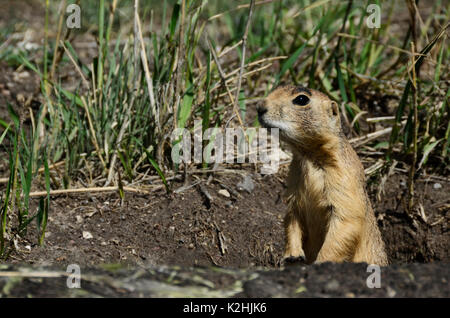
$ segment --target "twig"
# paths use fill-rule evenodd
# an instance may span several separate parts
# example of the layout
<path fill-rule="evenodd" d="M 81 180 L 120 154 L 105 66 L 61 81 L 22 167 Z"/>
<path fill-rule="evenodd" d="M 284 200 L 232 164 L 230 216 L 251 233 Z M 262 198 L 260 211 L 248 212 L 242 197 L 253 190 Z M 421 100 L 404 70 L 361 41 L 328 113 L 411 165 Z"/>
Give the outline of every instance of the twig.
<path fill-rule="evenodd" d="M 366 122 L 371 123 L 383 122 L 387 121 L 391 121 L 395 120 L 395 116 L 381 116 L 383 117 L 378 117 L 368 118 L 367 117 Z M 405 116 L 403 116 L 402 119 L 407 119 L 407 117 Z"/>
<path fill-rule="evenodd" d="M 179 30 L 179 42 L 178 51 L 176 55 L 177 59 L 176 68 L 176 77 L 175 96 L 174 94 L 175 102 L 174 108 L 173 125 L 173 129 L 176 129 L 177 127 L 179 101 L 178 96 L 179 98 L 181 90 L 182 74 L 182 68 L 184 61 L 184 29 L 185 7 L 185 0 L 182 0 L 181 7 L 181 18 Z M 186 179 L 185 182 L 186 184 Z"/>
<path fill-rule="evenodd" d="M 242 77 L 247 77 L 255 73 L 259 72 L 272 66 L 272 63 L 269 63 L 257 69 L 247 72 L 242 75 Z M 220 84 L 219 84 L 210 89 L 210 92 L 212 92 L 219 88 L 220 86 Z M 226 84 L 230 83 L 235 79 L 231 78 L 225 81 Z M 228 90 L 231 92 L 236 91 L 237 93 L 237 87 L 235 87 L 231 89 Z M 231 105 L 234 106 L 234 103 Z M 239 114 L 238 111 L 237 114 Z M 234 97 L 233 100 L 234 102 Z M 238 108 L 233 108 L 236 109 Z M 242 120 L 241 121 L 242 123 Z"/>
<path fill-rule="evenodd" d="M 225 237 L 215 221 L 214 220 L 213 224 L 216 230 L 216 231 L 218 238 L 220 251 L 222 256 L 226 254 L 226 252 L 228 249 L 226 244 L 225 243 Z"/>
<path fill-rule="evenodd" d="M 220 17 L 227 13 L 228 13 L 239 10 L 240 9 L 247 8 L 252 5 L 250 4 L 245 4 L 241 5 L 238 5 L 236 8 L 223 12 L 210 17 L 207 21 L 211 21 Z M 261 5 L 274 2 L 274 1 L 278 1 L 276 0 L 265 0 L 255 3 L 255 6 Z"/>
<path fill-rule="evenodd" d="M 206 187 L 202 186 L 204 185 L 200 183 L 199 186 L 200 191 L 201 191 L 207 200 L 209 202 L 207 202 L 210 207 L 212 200 L 213 202 L 213 198 L 207 190 Z"/>
<path fill-rule="evenodd" d="M 235 111 L 238 115 L 237 116 L 242 127 L 243 125 L 242 120 L 238 110 L 237 107 L 238 107 L 238 103 L 241 86 L 243 72 L 244 72 L 246 53 L 246 48 L 248 33 L 250 28 L 251 22 L 255 1 L 251 0 L 248 18 L 245 31 L 242 40 L 242 50 L 241 65 L 237 84 L 237 88 L 235 93 L 234 106 Z"/>
<path fill-rule="evenodd" d="M 247 77 L 252 74 L 257 73 L 272 66 L 272 63 L 269 63 L 254 70 L 247 72 L 242 75 L 242 77 Z M 232 80 L 233 79 L 228 79 L 227 82 L 231 82 Z M 237 92 L 237 87 L 236 90 Z"/>
<path fill-rule="evenodd" d="M 88 88 L 89 88 L 89 83 L 78 65 L 71 54 L 66 47 L 63 41 L 60 41 L 60 44 L 63 48 L 70 60 L 74 66 L 76 70 L 79 74 L 85 87 Z"/>
<path fill-rule="evenodd" d="M 0 273 L 0 277 L 12 277 L 33 278 L 56 278 L 69 276 L 72 273 L 62 272 L 46 272 L 40 271 L 32 272 L 12 271 L 1 271 Z"/>
<path fill-rule="evenodd" d="M 153 84 L 148 65 L 148 61 L 144 42 L 142 34 L 141 24 L 140 21 L 139 16 L 136 16 L 136 20 L 137 24 L 141 47 L 141 57 L 142 63 L 144 67 L 144 71 L 146 79 L 149 96 L 151 108 L 152 108 L 152 115 L 154 116 L 156 127 L 156 132 L 158 132 L 160 127 L 159 124 L 159 117 L 157 113 L 156 105 L 153 92 Z"/>
<path fill-rule="evenodd" d="M 450 179 L 441 176 L 431 175 L 427 175 L 426 178 L 428 179 L 432 179 L 437 181 L 448 182 L 450 183 Z M 395 168 L 396 171 L 404 173 L 407 173 L 408 171 L 407 169 L 397 168 Z M 428 180 L 425 180 L 423 181 L 428 182 Z"/>
<path fill-rule="evenodd" d="M 353 128 L 355 123 L 356 123 L 361 116 L 367 114 L 367 112 L 366 111 L 362 111 L 360 112 L 355 116 L 350 125 L 351 125 L 351 128 Z"/>
<path fill-rule="evenodd" d="M 276 57 L 271 57 L 265 58 L 249 63 L 245 65 L 246 68 L 249 67 L 256 65 L 261 64 L 265 62 L 271 62 L 275 60 L 283 59 L 287 59 L 289 57 L 287 56 L 274 56 Z M 240 71 L 240 68 L 238 68 L 229 73 L 224 75 L 225 78 L 228 78 L 234 75 Z M 270 63 L 269 65 L 271 65 Z"/>
<path fill-rule="evenodd" d="M 55 195 L 65 194 L 80 193 L 104 192 L 115 191 L 119 190 L 119 186 L 111 186 L 107 187 L 98 187 L 86 188 L 68 189 L 54 190 L 50 190 L 50 196 Z M 145 190 L 128 187 L 123 187 L 123 190 L 129 192 L 145 194 L 149 194 L 149 192 Z M 47 195 L 47 191 L 36 191 L 29 194 L 30 197 L 39 197 Z M 157 185 L 152 188 L 152 190 L 162 189 L 165 185 Z"/>
<path fill-rule="evenodd" d="M 173 191 L 173 192 L 178 194 L 187 190 L 194 187 L 195 186 L 201 182 L 201 180 L 197 181 L 189 185 L 182 186 Z"/>
<path fill-rule="evenodd" d="M 419 211 L 419 215 L 425 223 L 428 223 L 428 219 L 425 213 L 425 212 L 424 208 L 422 204 L 419 204 L 418 211 Z"/>
<path fill-rule="evenodd" d="M 225 87 L 229 98 L 234 108 L 234 99 L 231 93 L 230 89 L 227 84 L 226 76 L 221 66 L 220 62 L 214 49 L 209 39 L 207 39 L 207 42 L 218 70 L 222 83 Z M 240 117 L 239 113 L 235 111 L 235 116 L 238 117 L 239 122 L 241 127 L 243 127 L 242 119 Z M 210 90 L 212 91 L 214 88 Z"/>
<path fill-rule="evenodd" d="M 134 44 L 133 57 L 134 65 L 133 76 L 134 94 L 137 94 L 137 85 L 138 77 L 137 79 L 138 71 L 138 58 L 139 42 L 140 38 L 138 34 L 138 29 L 137 20 L 138 12 L 139 0 L 135 0 L 134 5 Z"/>
<path fill-rule="evenodd" d="M 10 35 L 0 46 L 0 51 L 1 51 L 10 44 L 13 38 L 14 37 Z"/>
<path fill-rule="evenodd" d="M 430 226 L 434 226 L 440 223 L 445 220 L 445 217 L 441 217 L 440 219 L 430 224 Z"/>
<path fill-rule="evenodd" d="M 332 0 L 323 0 L 321 1 L 316 1 L 309 5 L 301 9 L 292 16 L 292 18 L 295 18 L 303 12 L 310 10 L 323 5 Z"/>
<path fill-rule="evenodd" d="M 394 50 L 405 54 L 409 55 L 413 54 L 410 51 L 402 49 L 398 47 L 392 45 L 386 44 L 380 42 L 375 40 L 371 40 L 361 36 L 359 36 L 343 33 L 337 33 L 337 36 L 342 37 L 361 40 L 369 42 L 375 44 L 384 46 L 390 48 Z M 415 53 L 415 55 L 420 56 L 426 56 L 424 55 L 419 53 Z"/>
<path fill-rule="evenodd" d="M 360 146 L 372 140 L 384 135 L 388 134 L 392 131 L 392 127 L 388 127 L 388 128 L 383 129 L 363 136 L 350 139 L 349 142 L 355 144 L 355 147 Z"/>
<path fill-rule="evenodd" d="M 219 53 L 218 57 L 220 58 L 233 50 L 238 46 L 242 44 L 242 40 L 239 41 L 233 45 L 229 47 L 226 47 L 223 51 Z"/>
<path fill-rule="evenodd" d="M 182 68 L 184 61 L 184 33 L 185 15 L 185 11 L 186 1 L 182 0 L 181 9 L 181 17 L 179 35 L 179 40 L 177 68 L 176 86 L 175 97 L 177 98 L 181 98 L 182 72 Z M 175 109 L 173 118 L 174 128 L 175 130 L 177 127 L 177 121 L 179 102 L 175 103 Z M 188 175 L 187 173 L 188 169 L 188 165 L 186 162 L 184 165 L 184 186 L 188 186 Z"/>
<path fill-rule="evenodd" d="M 385 162 L 383 160 L 379 160 L 371 166 L 365 169 L 364 172 L 366 176 L 369 176 L 375 173 L 385 165 Z"/>
<path fill-rule="evenodd" d="M 56 65 L 58 61 L 60 47 L 59 49 L 58 44 L 60 41 L 61 34 L 62 30 L 62 26 L 64 17 L 64 11 L 66 7 L 66 1 L 64 0 L 60 2 L 59 10 L 60 17 L 58 23 L 58 29 L 55 43 L 56 43 L 55 47 L 54 48 L 52 64 L 49 78 L 54 80 L 54 76 L 56 69 Z"/>
<path fill-rule="evenodd" d="M 409 199 L 408 204 L 409 212 L 412 213 L 414 202 L 414 182 L 415 168 L 417 161 L 417 154 L 418 150 L 417 145 L 417 138 L 419 122 L 418 123 L 417 100 L 417 93 L 416 68 L 412 66 L 412 86 L 411 86 L 413 97 L 412 103 L 411 107 L 413 108 L 413 126 L 413 161 L 410 167 L 408 182 L 408 189 Z M 411 42 L 412 50 L 412 65 L 415 65 L 415 56 L 414 54 L 416 50 L 415 46 L 415 42 Z"/>
<path fill-rule="evenodd" d="M 358 147 L 372 140 L 384 135 L 388 134 L 392 131 L 392 127 L 389 127 L 384 129 L 359 137 L 353 138 L 349 140 L 350 143 L 354 144 L 354 147 Z M 402 125 L 403 125 L 407 122 L 405 121 L 406 120 L 402 121 Z"/>
<path fill-rule="evenodd" d="M 414 47 L 416 47 L 417 41 L 417 37 L 416 20 L 416 8 L 413 3 L 415 1 L 411 0 L 406 0 L 406 2 L 410 16 L 410 24 L 412 36 L 412 42 Z M 414 48 L 413 53 L 415 50 Z"/>
<path fill-rule="evenodd" d="M 191 174 L 200 174 L 217 173 L 229 173 L 244 174 L 245 172 L 244 170 L 236 169 L 228 169 L 222 168 L 224 169 L 204 169 L 192 170 L 188 172 Z"/>

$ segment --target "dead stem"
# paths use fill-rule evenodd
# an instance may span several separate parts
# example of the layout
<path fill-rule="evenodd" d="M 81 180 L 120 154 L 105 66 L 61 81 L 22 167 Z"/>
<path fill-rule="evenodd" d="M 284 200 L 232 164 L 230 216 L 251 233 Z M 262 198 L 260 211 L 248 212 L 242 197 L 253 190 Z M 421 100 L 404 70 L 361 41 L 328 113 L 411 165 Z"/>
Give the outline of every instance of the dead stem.
<path fill-rule="evenodd" d="M 414 184 L 415 168 L 417 160 L 417 154 L 418 150 L 417 143 L 418 125 L 419 125 L 418 119 L 417 104 L 417 76 L 415 67 L 411 67 L 412 73 L 412 87 L 411 85 L 413 99 L 411 105 L 413 113 L 413 160 L 410 168 L 408 182 L 408 210 L 410 214 L 412 214 L 414 205 Z M 415 66 L 415 54 L 416 48 L 414 42 L 411 43 L 412 57 L 412 65 Z"/>
<path fill-rule="evenodd" d="M 51 190 L 49 194 L 50 196 L 64 194 L 85 193 L 102 192 L 119 191 L 119 186 L 109 186 L 107 187 L 97 187 L 83 188 L 71 189 Z M 123 187 L 123 191 L 129 192 L 145 194 L 149 194 L 149 191 L 141 189 L 129 187 Z M 47 191 L 36 191 L 29 194 L 30 197 L 41 197 L 47 195 Z M 164 188 L 164 185 L 156 185 L 152 187 L 152 190 L 156 190 Z"/>
<path fill-rule="evenodd" d="M 237 117 L 241 126 L 243 126 L 243 123 L 237 107 L 238 107 L 238 103 L 240 92 L 243 74 L 245 65 L 246 53 L 246 48 L 248 33 L 250 28 L 251 22 L 255 1 L 251 0 L 248 18 L 247 21 L 246 27 L 242 40 L 242 48 L 241 65 L 237 84 L 237 88 L 235 94 L 234 105 L 233 107 L 237 115 Z"/>

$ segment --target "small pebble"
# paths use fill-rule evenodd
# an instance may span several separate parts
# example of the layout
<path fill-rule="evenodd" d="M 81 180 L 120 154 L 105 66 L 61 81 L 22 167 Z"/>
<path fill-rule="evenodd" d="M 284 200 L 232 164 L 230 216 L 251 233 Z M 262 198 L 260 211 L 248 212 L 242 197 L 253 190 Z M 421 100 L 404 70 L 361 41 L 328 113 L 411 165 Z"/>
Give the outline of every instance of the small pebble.
<path fill-rule="evenodd" d="M 222 189 L 218 191 L 219 194 L 223 196 L 228 198 L 230 197 L 230 193 L 225 189 Z"/>
<path fill-rule="evenodd" d="M 79 216 L 81 215 L 76 215 L 76 222 L 78 223 L 82 223 L 83 221 L 83 217 Z"/>
<path fill-rule="evenodd" d="M 91 233 L 87 231 L 83 231 L 82 234 L 84 239 L 92 239 L 93 237 Z"/>
<path fill-rule="evenodd" d="M 395 297 L 396 293 L 396 291 L 389 286 L 387 288 L 387 295 L 390 299 L 391 298 Z"/>
<path fill-rule="evenodd" d="M 338 289 L 340 285 L 338 281 L 334 279 L 332 280 L 326 284 L 325 288 L 329 291 L 333 291 Z"/>

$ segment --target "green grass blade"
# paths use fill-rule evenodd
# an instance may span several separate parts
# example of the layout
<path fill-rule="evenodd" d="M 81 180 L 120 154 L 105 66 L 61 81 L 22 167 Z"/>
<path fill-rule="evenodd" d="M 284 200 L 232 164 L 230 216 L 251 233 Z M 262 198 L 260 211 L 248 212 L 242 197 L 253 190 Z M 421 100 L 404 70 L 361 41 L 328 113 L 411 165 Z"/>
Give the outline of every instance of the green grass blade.
<path fill-rule="evenodd" d="M 145 153 L 146 151 L 147 158 L 152 166 L 154 167 L 161 179 L 166 189 L 167 193 L 170 193 L 170 189 L 164 174 L 155 160 L 152 159 L 148 151 L 144 148 Z"/>
<path fill-rule="evenodd" d="M 179 110 L 178 115 L 178 127 L 180 128 L 184 128 L 190 116 L 192 111 L 192 107 L 194 96 L 193 87 L 192 83 L 189 83 L 188 88 L 186 92 L 183 97 Z"/>
<path fill-rule="evenodd" d="M 174 38 L 175 33 L 178 23 L 180 15 L 180 9 L 181 7 L 179 3 L 176 3 L 173 8 L 172 15 L 169 28 L 169 33 L 170 37 L 169 38 L 169 42 L 172 42 Z"/>
<path fill-rule="evenodd" d="M 8 132 L 10 128 L 10 125 L 12 124 L 9 124 L 4 131 L 0 137 L 0 145 L 2 144 L 4 139 Z"/>
<path fill-rule="evenodd" d="M 50 197 L 50 176 L 47 158 L 48 157 L 44 156 L 44 171 L 45 185 L 47 193 L 47 196 L 40 199 L 38 215 L 37 220 L 38 220 L 39 244 L 41 246 L 43 245 L 48 218 L 49 207 Z"/>

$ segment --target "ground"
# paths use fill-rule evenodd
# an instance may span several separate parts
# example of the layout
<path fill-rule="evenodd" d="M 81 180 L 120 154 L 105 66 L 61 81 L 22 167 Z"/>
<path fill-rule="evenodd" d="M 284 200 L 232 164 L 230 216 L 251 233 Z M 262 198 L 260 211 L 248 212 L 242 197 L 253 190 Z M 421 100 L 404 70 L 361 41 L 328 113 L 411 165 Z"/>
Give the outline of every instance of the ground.
<path fill-rule="evenodd" d="M 166 265 L 203 266 L 212 265 L 243 268 L 256 266 L 279 267 L 284 235 L 282 223 L 286 208 L 281 196 L 284 188 L 284 172 L 274 175 L 261 176 L 248 170 L 230 170 L 226 173 L 216 174 L 210 183 L 206 184 L 208 178 L 202 178 L 202 186 L 213 198 L 209 202 L 198 184 L 179 193 L 166 194 L 164 188 L 149 195 L 127 194 L 122 203 L 117 193 L 61 196 L 53 198 L 44 247 L 37 246 L 35 227 L 30 227 L 25 240 L 20 241 L 17 251 L 10 256 L 10 261 L 16 263 L 28 263 L 49 265 L 74 263 L 88 265 L 122 262 L 132 265 Z M 436 191 L 432 186 L 438 182 L 418 182 L 418 196 L 423 196 L 421 203 L 424 207 L 427 222 L 418 218 L 411 218 L 404 210 L 401 203 L 402 176 L 392 176 L 385 187 L 387 191 L 374 206 L 380 228 L 391 264 L 399 263 L 449 261 L 449 211 L 446 207 L 450 185 L 443 182 L 439 183 L 443 188 Z M 237 186 L 244 178 L 241 173 L 253 180 L 254 188 L 251 192 L 243 191 Z M 229 199 L 218 192 L 223 189 L 230 194 Z M 173 183 L 175 189 L 183 186 L 182 182 Z"/>
<path fill-rule="evenodd" d="M 249 193 L 235 186 L 244 179 L 237 171 L 215 175 L 208 186 L 203 178 L 203 192 L 198 185 L 177 194 L 166 194 L 164 189 L 150 195 L 127 194 L 123 203 L 117 194 L 62 196 L 53 199 L 45 246 L 38 247 L 35 230 L 31 227 L 26 238 L 18 243 L 18 250 L 9 257 L 9 270 L 17 270 L 26 264 L 33 264 L 32 271 L 40 271 L 42 265 L 46 271 L 65 271 L 68 264 L 78 264 L 82 267 L 83 290 L 78 292 L 64 288 L 65 279 L 43 278 L 24 278 L 10 289 L 10 295 L 20 296 L 24 287 L 29 295 L 39 297 L 57 296 L 162 297 L 356 297 L 449 297 L 449 210 L 442 208 L 448 200 L 449 183 L 440 182 L 444 191 L 433 191 L 433 183 L 418 182 L 418 188 L 426 214 L 427 222 L 409 217 L 401 207 L 397 208 L 397 194 L 401 192 L 402 176 L 393 176 L 386 186 L 386 192 L 379 203 L 374 206 L 391 265 L 382 269 L 382 289 L 369 289 L 365 284 L 368 276 L 366 264 L 323 264 L 308 266 L 279 267 L 284 235 L 282 224 L 285 206 L 279 195 L 283 190 L 284 173 L 262 177 L 249 171 L 242 172 L 253 179 L 254 190 Z M 230 199 L 217 193 L 221 189 L 229 189 Z M 204 189 L 213 197 L 210 202 L 203 193 Z M 182 187 L 183 183 L 179 182 L 174 185 Z M 43 289 L 41 283 L 50 287 Z"/>
<path fill-rule="evenodd" d="M 417 208 L 413 214 L 407 212 L 406 191 L 408 165 L 400 162 L 382 185 L 379 179 L 368 179 L 368 189 L 391 265 L 382 269 L 382 289 L 371 289 L 366 287 L 367 264 L 333 264 L 329 263 L 307 266 L 280 267 L 284 239 L 283 222 L 286 206 L 282 199 L 287 171 L 285 163 L 275 175 L 260 175 L 251 165 L 220 167 L 219 172 L 209 174 L 191 171 L 189 182 L 185 186 L 181 174 L 172 176 L 171 185 L 174 192 L 168 194 L 163 187 L 146 194 L 126 193 L 123 200 L 114 192 L 55 196 L 51 198 L 48 226 L 43 247 L 37 244 L 36 226 L 31 224 L 26 235 L 17 239 L 8 258 L 0 266 L 2 272 L 19 272 L 17 279 L 0 275 L 0 296 L 37 297 L 66 296 L 148 296 L 171 297 L 175 296 L 206 297 L 322 297 L 327 296 L 350 297 L 450 297 L 449 285 L 450 237 L 448 226 L 450 222 L 450 180 L 447 171 L 432 170 L 422 174 L 416 181 L 415 200 Z M 21 95 L 32 100 L 31 111 L 37 111 L 40 105 L 39 82 L 31 71 L 15 68 L 0 61 L 0 118 L 7 116 L 6 101 L 17 107 Z M 68 264 L 78 264 L 82 268 L 83 286 L 82 292 L 65 288 L 65 278 L 26 278 L 25 272 L 64 272 Z M 5 160 L 0 160 L 0 178 L 8 177 L 8 167 Z M 366 168 L 371 165 L 361 148 L 357 150 Z M 255 111 L 250 109 L 247 115 L 247 123 L 253 122 Z M 243 189 L 240 185 L 245 180 L 254 187 Z M 39 199 L 32 199 L 33 214 Z M 4 191 L 4 184 L 0 184 L 0 190 Z M 115 284 L 110 278 L 118 278 Z"/>

